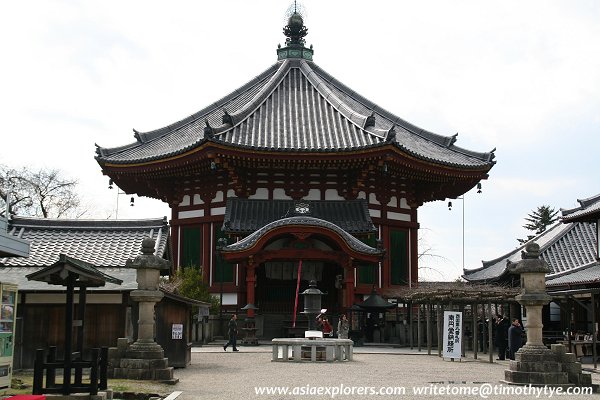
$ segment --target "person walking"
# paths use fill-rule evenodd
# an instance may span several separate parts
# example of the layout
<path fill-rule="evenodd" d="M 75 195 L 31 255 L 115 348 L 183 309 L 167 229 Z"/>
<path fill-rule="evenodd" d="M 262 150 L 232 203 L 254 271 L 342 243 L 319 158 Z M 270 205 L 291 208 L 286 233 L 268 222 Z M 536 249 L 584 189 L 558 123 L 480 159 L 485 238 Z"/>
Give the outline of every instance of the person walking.
<path fill-rule="evenodd" d="M 515 360 L 515 354 L 522 345 L 522 339 L 523 329 L 518 319 L 514 318 L 510 327 L 508 331 L 508 345 L 509 359 Z"/>
<path fill-rule="evenodd" d="M 346 315 L 342 314 L 340 317 L 338 324 L 337 331 L 338 338 L 343 339 L 348 339 L 349 327 L 349 322 Z"/>
<path fill-rule="evenodd" d="M 233 350 L 235 352 L 239 351 L 237 348 L 237 334 L 238 332 L 236 319 L 237 321 L 237 315 L 233 314 L 229 322 L 228 323 L 228 328 L 229 340 L 223 347 L 224 351 L 226 351 L 227 347 L 232 344 Z"/>
<path fill-rule="evenodd" d="M 507 317 L 504 317 L 500 315 L 497 315 L 496 324 L 496 346 L 498 349 L 498 356 L 497 360 L 506 360 L 506 353 L 508 342 L 508 331 L 510 324 Z"/>

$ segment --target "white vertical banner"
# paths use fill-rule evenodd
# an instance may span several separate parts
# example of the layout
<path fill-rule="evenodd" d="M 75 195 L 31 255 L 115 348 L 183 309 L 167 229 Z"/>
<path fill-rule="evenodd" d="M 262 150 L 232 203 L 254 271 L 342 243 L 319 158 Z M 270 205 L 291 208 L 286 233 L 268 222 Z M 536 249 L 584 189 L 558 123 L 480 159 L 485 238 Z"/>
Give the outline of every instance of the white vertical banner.
<path fill-rule="evenodd" d="M 444 311 L 443 343 L 443 350 L 442 357 L 445 358 L 460 359 L 461 357 L 462 328 L 463 324 L 462 316 L 462 312 L 450 311 Z"/>

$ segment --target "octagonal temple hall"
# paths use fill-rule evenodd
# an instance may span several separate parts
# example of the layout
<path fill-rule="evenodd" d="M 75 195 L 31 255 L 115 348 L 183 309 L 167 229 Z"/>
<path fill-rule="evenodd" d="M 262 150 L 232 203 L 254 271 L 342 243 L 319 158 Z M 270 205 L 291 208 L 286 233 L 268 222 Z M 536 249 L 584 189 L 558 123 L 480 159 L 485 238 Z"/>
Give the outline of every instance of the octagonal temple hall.
<path fill-rule="evenodd" d="M 105 174 L 127 193 L 159 199 L 170 205 L 173 268 L 202 267 L 211 292 L 222 297 L 224 307 L 232 311 L 252 302 L 262 315 L 278 315 L 280 320 L 291 319 L 300 264 L 300 292 L 313 280 L 324 293 L 323 306 L 331 313 L 343 312 L 369 295 L 374 287 L 380 292 L 394 287 L 415 285 L 418 280 L 418 208 L 426 202 L 460 196 L 487 177 L 494 164 L 494 152 L 476 152 L 456 146 L 457 135 L 443 136 L 415 126 L 358 94 L 313 62 L 313 48 L 305 46 L 306 28 L 300 15 L 294 12 L 284 29 L 286 45 L 277 47 L 277 62 L 244 85 L 189 117 L 149 132 L 134 131 L 135 142 L 114 148 L 98 147 L 96 159 Z"/>

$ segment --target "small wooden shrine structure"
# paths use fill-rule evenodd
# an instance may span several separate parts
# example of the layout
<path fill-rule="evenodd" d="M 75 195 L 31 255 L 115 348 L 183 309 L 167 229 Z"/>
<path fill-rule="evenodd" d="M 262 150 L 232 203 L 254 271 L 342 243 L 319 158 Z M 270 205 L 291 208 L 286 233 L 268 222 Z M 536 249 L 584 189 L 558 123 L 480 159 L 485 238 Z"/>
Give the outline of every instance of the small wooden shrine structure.
<path fill-rule="evenodd" d="M 27 276 L 28 279 L 66 287 L 65 325 L 65 346 L 62 360 L 57 359 L 56 347 L 51 348 L 46 358 L 44 349 L 37 350 L 34 368 L 33 394 L 56 393 L 67 395 L 74 393 L 89 393 L 96 396 L 98 389 L 107 389 L 107 361 L 108 349 L 92 349 L 92 360 L 84 360 L 83 356 L 84 348 L 83 340 L 85 307 L 88 287 L 94 287 L 103 286 L 108 282 L 115 284 L 122 284 L 121 280 L 112 277 L 101 272 L 90 264 L 61 254 L 58 261 L 52 265 Z M 79 302 L 77 320 L 74 316 L 74 291 L 75 287 L 79 288 Z M 55 372 L 58 368 L 63 370 L 63 384 L 55 384 Z M 89 383 L 83 383 L 83 368 L 90 368 Z M 76 331 L 76 351 L 73 353 L 73 327 Z M 44 372 L 46 372 L 46 386 L 43 385 Z"/>

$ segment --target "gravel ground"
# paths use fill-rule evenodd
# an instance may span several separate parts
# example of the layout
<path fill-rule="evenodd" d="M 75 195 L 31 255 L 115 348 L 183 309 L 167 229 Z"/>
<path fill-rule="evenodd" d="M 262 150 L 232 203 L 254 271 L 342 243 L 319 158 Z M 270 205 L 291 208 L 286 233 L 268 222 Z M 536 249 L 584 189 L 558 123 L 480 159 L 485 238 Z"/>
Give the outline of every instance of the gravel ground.
<path fill-rule="evenodd" d="M 509 361 L 499 361 L 489 364 L 487 355 L 480 355 L 480 360 L 474 360 L 470 355 L 461 362 L 444 361 L 436 355 L 428 356 L 425 351 L 420 353 L 414 350 L 385 347 L 355 347 L 354 361 L 341 363 L 293 363 L 271 362 L 271 345 L 255 347 L 240 347 L 240 352 L 222 351 L 222 343 L 192 348 L 192 364 L 184 369 L 176 369 L 175 376 L 180 381 L 174 386 L 145 381 L 109 380 L 109 387 L 116 391 L 155 393 L 166 395 L 172 392 L 181 392 L 177 400 L 200 399 L 204 400 L 221 399 L 337 399 L 429 399 L 449 397 L 455 399 L 481 398 L 504 399 L 551 398 L 550 393 L 510 394 L 465 395 L 464 391 L 476 388 L 496 390 L 522 389 L 501 383 Z M 290 390 L 302 390 L 307 394 L 257 394 L 256 390 L 262 387 L 286 387 Z M 358 390 L 367 391 L 398 387 L 396 394 L 374 394 Z M 600 395 L 569 396 L 564 398 L 600 400 Z M 31 385 L 31 373 L 15 373 Z M 448 395 L 440 392 L 444 390 L 463 390 L 463 394 Z M 600 374 L 593 372 L 592 379 L 595 384 L 600 384 Z M 413 393 L 418 387 L 429 392 L 420 395 Z M 343 394 L 354 389 L 354 394 Z M 320 395 L 315 392 L 319 389 L 324 392 Z M 20 393 L 31 393 L 29 389 Z M 590 364 L 583 368 L 592 368 Z"/>
<path fill-rule="evenodd" d="M 478 395 L 469 396 L 464 394 L 451 395 L 439 394 L 442 390 L 456 390 L 460 387 L 490 387 L 497 390 L 507 390 L 508 385 L 500 382 L 508 365 L 507 361 L 490 363 L 469 358 L 460 362 L 445 361 L 437 357 L 401 349 L 356 349 L 354 361 L 341 363 L 291 363 L 271 362 L 270 345 L 252 349 L 242 347 L 240 353 L 224 352 L 220 346 L 212 346 L 194 350 L 191 364 L 188 368 L 176 370 L 176 377 L 181 380 L 172 390 L 184 392 L 176 399 L 180 400 L 197 399 L 295 399 L 328 398 L 351 399 L 386 398 L 484 398 Z M 336 390 L 349 390 L 353 387 L 367 387 L 377 389 L 390 386 L 401 387 L 405 392 L 394 395 L 360 394 L 355 391 L 354 395 L 311 394 L 320 387 Z M 297 387 L 309 391 L 308 395 L 256 394 L 257 386 Z M 533 398 L 537 395 L 498 395 L 490 394 L 487 398 L 502 399 Z M 425 387 L 431 392 L 424 395 L 415 395 L 412 388 Z M 600 399 L 600 395 L 570 396 L 579 399 L 589 398 Z M 593 383 L 600 383 L 600 375 L 593 373 Z M 538 398 L 548 398 L 549 394 L 542 394 Z M 430 393 L 437 389 L 438 394 Z"/>

